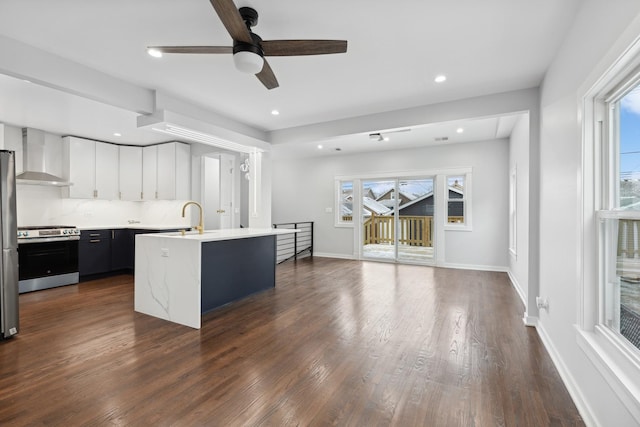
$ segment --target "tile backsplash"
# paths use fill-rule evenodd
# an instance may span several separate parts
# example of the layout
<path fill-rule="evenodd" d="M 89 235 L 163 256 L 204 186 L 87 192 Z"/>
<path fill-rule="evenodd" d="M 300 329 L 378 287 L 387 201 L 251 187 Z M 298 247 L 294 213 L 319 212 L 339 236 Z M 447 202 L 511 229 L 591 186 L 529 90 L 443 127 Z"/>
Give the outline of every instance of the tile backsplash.
<path fill-rule="evenodd" d="M 181 209 L 185 201 L 155 201 L 137 202 L 113 200 L 70 199 L 61 197 L 61 189 L 57 187 L 30 185 L 17 185 L 17 214 L 19 226 L 44 225 L 64 225 L 87 226 L 118 225 L 128 225 L 128 220 L 134 220 L 147 225 L 187 225 L 191 223 L 190 214 L 185 218 L 181 218 Z"/>

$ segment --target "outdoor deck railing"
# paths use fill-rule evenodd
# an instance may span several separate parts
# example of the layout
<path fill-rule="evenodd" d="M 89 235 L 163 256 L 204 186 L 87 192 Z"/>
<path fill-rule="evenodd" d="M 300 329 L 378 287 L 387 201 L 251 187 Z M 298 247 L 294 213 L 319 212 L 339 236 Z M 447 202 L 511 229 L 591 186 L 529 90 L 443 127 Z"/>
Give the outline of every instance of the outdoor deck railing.
<path fill-rule="evenodd" d="M 399 216 L 399 243 L 412 246 L 432 247 L 432 223 L 433 217 L 429 216 Z M 393 244 L 395 239 L 395 217 L 386 215 L 382 216 L 373 214 L 363 222 L 363 228 L 364 244 Z"/>
<path fill-rule="evenodd" d="M 432 240 L 433 216 L 400 216 L 399 218 L 399 226 L 400 232 L 399 239 L 399 243 L 411 246 L 415 246 L 432 247 Z M 392 215 L 379 215 L 373 214 L 364 220 L 363 227 L 364 244 L 393 244 L 395 237 L 395 217 Z M 464 223 L 464 216 L 448 216 L 447 223 Z M 346 222 L 351 222 L 354 218 L 350 215 L 343 215 L 342 220 Z"/>
<path fill-rule="evenodd" d="M 274 228 L 300 229 L 300 232 L 281 235 L 277 235 L 276 248 L 276 263 L 279 264 L 290 259 L 296 259 L 300 257 L 313 256 L 313 244 L 314 234 L 313 236 L 314 222 L 308 222 L 284 223 L 277 224 L 273 224 Z"/>
<path fill-rule="evenodd" d="M 640 220 L 630 219 L 620 219 L 618 223 L 618 256 L 626 259 L 635 258 L 640 258 Z"/>

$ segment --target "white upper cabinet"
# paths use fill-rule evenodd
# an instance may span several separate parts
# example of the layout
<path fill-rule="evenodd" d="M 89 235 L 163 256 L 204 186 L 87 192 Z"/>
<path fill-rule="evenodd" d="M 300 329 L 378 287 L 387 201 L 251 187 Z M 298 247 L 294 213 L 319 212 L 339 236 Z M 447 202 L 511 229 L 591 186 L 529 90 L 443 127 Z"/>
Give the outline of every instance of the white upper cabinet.
<path fill-rule="evenodd" d="M 118 146 L 74 137 L 64 137 L 63 142 L 63 176 L 74 184 L 64 189 L 66 197 L 91 199 L 95 198 L 112 200 L 118 198 Z"/>
<path fill-rule="evenodd" d="M 173 142 L 143 148 L 143 195 L 145 200 L 185 200 L 190 199 L 190 146 L 183 143 Z"/>
<path fill-rule="evenodd" d="M 157 200 L 158 197 L 157 192 L 157 166 L 158 146 L 156 145 L 143 147 L 142 170 L 142 200 Z"/>
<path fill-rule="evenodd" d="M 132 146 L 119 146 L 119 180 L 120 200 L 137 201 L 142 200 L 142 179 L 143 157 L 143 148 Z"/>
<path fill-rule="evenodd" d="M 74 184 L 63 189 L 65 197 L 76 198 L 137 201 L 142 200 L 190 200 L 191 186 L 191 165 L 190 146 L 184 143 L 174 142 L 145 147 L 122 146 L 66 136 L 63 140 L 63 176 Z"/>
<path fill-rule="evenodd" d="M 118 145 L 99 142 L 95 142 L 96 152 L 96 166 L 95 170 L 96 190 L 96 198 L 110 200 L 119 199 L 119 180 Z"/>
<path fill-rule="evenodd" d="M 63 140 L 63 172 L 64 178 L 72 183 L 71 186 L 63 188 L 66 197 L 75 198 L 95 198 L 95 192 L 96 188 L 95 181 L 95 142 L 73 137 L 65 137 Z"/>

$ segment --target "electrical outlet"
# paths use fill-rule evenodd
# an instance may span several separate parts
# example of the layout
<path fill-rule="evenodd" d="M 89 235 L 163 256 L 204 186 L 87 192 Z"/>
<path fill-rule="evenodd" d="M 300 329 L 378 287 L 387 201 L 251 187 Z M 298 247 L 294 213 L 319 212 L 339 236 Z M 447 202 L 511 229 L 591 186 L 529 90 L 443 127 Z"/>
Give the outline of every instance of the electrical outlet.
<path fill-rule="evenodd" d="M 161 256 L 164 257 L 169 257 L 169 249 L 167 248 L 161 248 Z"/>
<path fill-rule="evenodd" d="M 539 309 L 543 309 L 548 310 L 549 308 L 549 300 L 541 297 L 536 297 L 536 304 Z"/>

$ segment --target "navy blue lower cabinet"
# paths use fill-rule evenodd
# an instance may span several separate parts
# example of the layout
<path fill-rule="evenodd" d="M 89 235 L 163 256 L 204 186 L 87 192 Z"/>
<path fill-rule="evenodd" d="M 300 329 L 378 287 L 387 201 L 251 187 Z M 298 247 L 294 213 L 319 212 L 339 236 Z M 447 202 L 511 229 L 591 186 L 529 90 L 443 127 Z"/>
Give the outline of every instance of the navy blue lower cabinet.
<path fill-rule="evenodd" d="M 223 305 L 255 293 L 270 289 L 275 287 L 276 249 L 276 235 L 207 242 L 202 242 L 201 253 L 201 312 L 205 313 Z"/>
<path fill-rule="evenodd" d="M 98 230 L 82 230 L 80 235 L 78 261 L 79 275 L 84 276 L 105 273 L 110 271 L 111 265 L 111 230 L 102 229 Z"/>

